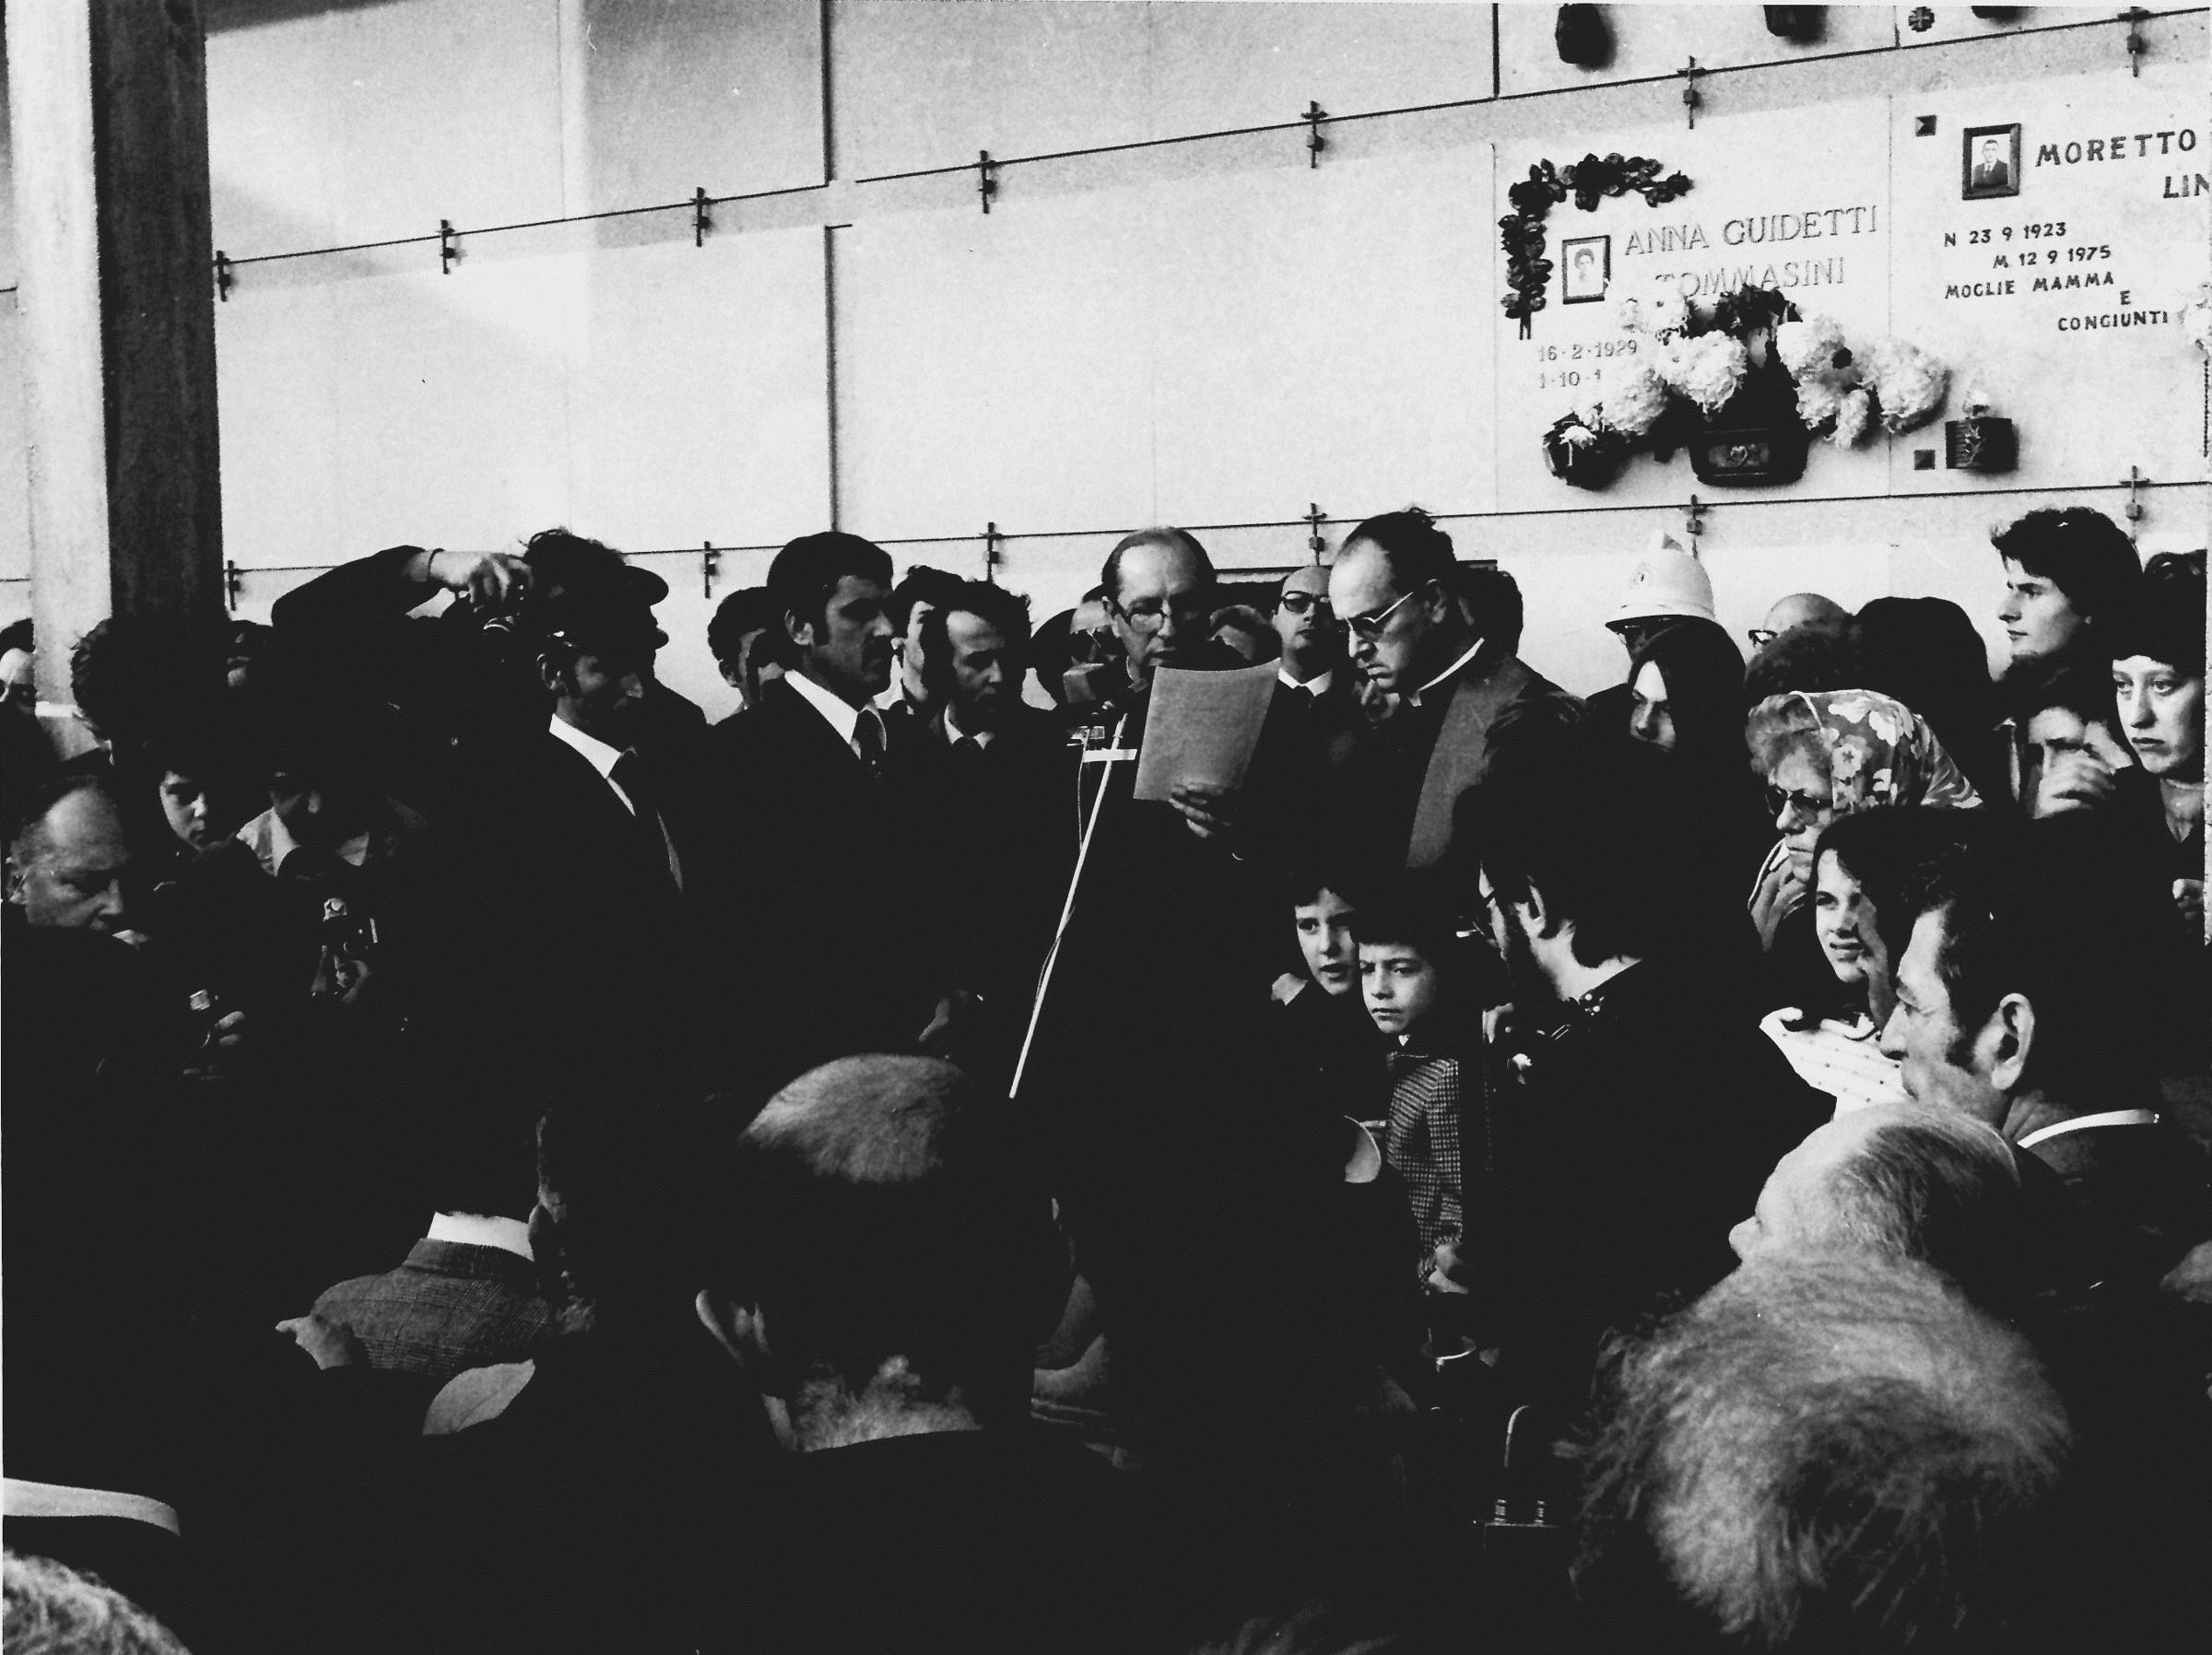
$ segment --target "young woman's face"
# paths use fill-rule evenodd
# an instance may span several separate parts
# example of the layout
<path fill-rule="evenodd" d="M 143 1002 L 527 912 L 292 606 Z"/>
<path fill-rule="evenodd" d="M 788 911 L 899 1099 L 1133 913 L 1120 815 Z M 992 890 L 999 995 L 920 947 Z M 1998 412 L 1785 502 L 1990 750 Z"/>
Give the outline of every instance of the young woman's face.
<path fill-rule="evenodd" d="M 1321 988 L 1333 997 L 1348 993 L 1359 984 L 1359 956 L 1351 935 L 1352 906 L 1335 892 L 1324 888 L 1317 893 L 1312 901 L 1295 905 L 1293 911 L 1299 943 L 1308 969 Z"/>
<path fill-rule="evenodd" d="M 1815 932 L 1835 976 L 1844 983 L 1864 983 L 1887 974 L 1888 963 L 1877 925 L 1876 909 L 1859 884 L 1832 851 L 1819 857 L 1814 896 Z"/>
<path fill-rule="evenodd" d="M 1647 661 L 1638 671 L 1630 686 L 1631 702 L 1630 732 L 1632 737 L 1669 752 L 1675 750 L 1677 735 L 1664 675 L 1656 663 Z"/>
<path fill-rule="evenodd" d="M 2145 771 L 2163 779 L 2188 781 L 2201 778 L 2203 758 L 2204 677 L 2187 677 L 2172 667 L 2145 655 L 2116 661 L 2112 668 L 2116 710 L 2122 728 Z"/>
<path fill-rule="evenodd" d="M 1369 945 L 1359 948 L 1359 968 L 1363 999 L 1372 1021 L 1382 1034 L 1394 1037 L 1410 1033 L 1435 1005 L 1440 986 L 1434 966 L 1416 949 L 1403 945 Z"/>

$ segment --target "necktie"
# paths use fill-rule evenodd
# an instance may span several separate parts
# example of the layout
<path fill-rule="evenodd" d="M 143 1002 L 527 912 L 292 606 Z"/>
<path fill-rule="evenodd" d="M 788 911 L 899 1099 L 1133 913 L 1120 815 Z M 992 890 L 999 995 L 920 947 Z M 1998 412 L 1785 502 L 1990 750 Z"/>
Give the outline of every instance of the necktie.
<path fill-rule="evenodd" d="M 665 867 L 671 880 L 681 889 L 682 874 L 677 852 L 654 801 L 642 760 L 634 750 L 624 752 L 611 769 L 610 779 L 629 799 L 653 861 Z"/>
<path fill-rule="evenodd" d="M 873 709 L 863 709 L 855 724 L 853 738 L 865 768 L 871 781 L 879 781 L 883 773 L 885 759 L 885 734 L 879 719 Z"/>

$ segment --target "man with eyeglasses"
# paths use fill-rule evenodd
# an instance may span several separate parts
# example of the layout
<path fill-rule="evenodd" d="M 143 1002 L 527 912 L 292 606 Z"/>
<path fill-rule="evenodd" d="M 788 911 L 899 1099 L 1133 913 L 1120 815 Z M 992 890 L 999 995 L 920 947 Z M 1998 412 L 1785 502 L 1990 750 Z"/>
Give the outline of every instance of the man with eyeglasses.
<path fill-rule="evenodd" d="M 1359 855 L 1379 867 L 1428 868 L 1441 861 L 1452 841 L 1453 804 L 1481 774 L 1490 727 L 1508 711 L 1568 724 L 1581 721 L 1580 703 L 1519 661 L 1518 589 L 1492 570 L 1477 587 L 1458 566 L 1451 538 L 1418 507 L 1368 519 L 1348 536 L 1329 575 L 1330 602 L 1348 629 L 1351 665 L 1378 690 L 1401 697 L 1404 708 L 1338 767 L 1339 810 Z"/>
<path fill-rule="evenodd" d="M 1760 626 L 1747 629 L 1747 637 L 1755 651 L 1762 650 L 1783 632 L 1812 622 L 1841 624 L 1851 620 L 1850 613 L 1824 595 L 1812 593 L 1797 593 L 1782 597 L 1771 607 Z"/>

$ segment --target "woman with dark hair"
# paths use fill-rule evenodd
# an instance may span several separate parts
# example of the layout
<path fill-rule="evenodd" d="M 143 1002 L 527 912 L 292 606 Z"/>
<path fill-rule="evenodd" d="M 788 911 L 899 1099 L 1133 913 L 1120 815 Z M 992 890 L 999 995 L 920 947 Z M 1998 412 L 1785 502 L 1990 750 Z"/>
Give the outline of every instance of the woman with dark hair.
<path fill-rule="evenodd" d="M 1984 798 L 2003 798 L 2007 790 L 2003 742 L 1995 731 L 1997 713 L 1985 646 L 1968 614 L 1959 604 L 1937 597 L 1891 597 L 1872 599 L 1856 614 L 1863 686 L 1891 696 L 1920 714 Z"/>
<path fill-rule="evenodd" d="M 1839 816 L 1820 835 L 1813 853 L 1813 931 L 1830 976 L 1825 983 L 1810 978 L 1805 1004 L 1774 1010 L 1760 1025 L 1803 1080 L 1835 1097 L 1839 1113 L 1877 1103 L 1905 1101 L 1897 1062 L 1879 1051 L 1877 1042 L 1895 1004 L 1894 966 L 1906 940 L 1896 929 L 1904 889 L 1914 869 L 1945 846 L 1962 841 L 1980 814 L 1908 806 Z"/>

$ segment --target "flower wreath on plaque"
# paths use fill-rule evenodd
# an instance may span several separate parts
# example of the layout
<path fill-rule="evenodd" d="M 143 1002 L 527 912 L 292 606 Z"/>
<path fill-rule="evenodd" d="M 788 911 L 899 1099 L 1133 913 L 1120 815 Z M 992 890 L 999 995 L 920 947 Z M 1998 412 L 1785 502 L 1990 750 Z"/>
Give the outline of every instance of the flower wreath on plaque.
<path fill-rule="evenodd" d="M 1520 337 L 1530 337 L 1533 313 L 1546 306 L 1545 291 L 1554 266 L 1546 254 L 1545 221 L 1552 205 L 1572 195 L 1578 210 L 1594 211 L 1601 199 L 1637 193 L 1653 208 L 1687 194 L 1693 185 L 1679 170 L 1661 179 L 1661 161 L 1613 153 L 1602 158 L 1588 153 L 1581 161 L 1558 169 L 1547 158 L 1530 167 L 1527 180 L 1509 187 L 1507 194 L 1515 211 L 1500 220 L 1510 292 L 1500 302 L 1506 315 L 1520 322 Z"/>
<path fill-rule="evenodd" d="M 1573 486 L 1602 489 L 1630 455 L 1643 451 L 1665 462 L 1677 448 L 1688 448 L 1700 479 L 1720 486 L 1791 482 L 1803 473 L 1811 437 L 1824 431 L 1839 448 L 1856 445 L 1878 424 L 1892 434 L 1915 429 L 1940 411 L 1949 380 L 1946 365 L 1909 342 L 1890 337 L 1854 352 L 1838 323 L 1821 315 L 1806 319 L 1781 292 L 1746 286 L 1700 309 L 1668 284 L 1615 300 L 1614 321 L 1643 348 L 1625 368 L 1618 368 L 1604 396 L 1561 417 L 1543 438 L 1547 462 L 1554 475 Z"/>

